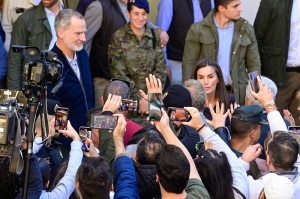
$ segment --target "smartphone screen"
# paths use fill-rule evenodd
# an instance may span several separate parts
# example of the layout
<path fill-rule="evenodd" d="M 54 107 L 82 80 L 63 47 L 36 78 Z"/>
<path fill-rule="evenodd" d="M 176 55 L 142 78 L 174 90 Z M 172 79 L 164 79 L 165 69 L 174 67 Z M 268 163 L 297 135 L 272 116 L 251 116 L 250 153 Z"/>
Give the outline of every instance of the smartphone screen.
<path fill-rule="evenodd" d="M 128 99 L 122 99 L 121 106 L 120 104 L 119 110 L 122 111 L 126 111 L 130 112 L 133 111 L 137 111 L 137 101 L 132 100 Z"/>
<path fill-rule="evenodd" d="M 91 128 L 89 127 L 81 126 L 79 129 L 79 136 L 82 140 L 86 140 L 87 138 L 91 139 L 92 135 L 91 137 Z"/>
<path fill-rule="evenodd" d="M 111 116 L 105 115 L 93 115 L 92 113 L 91 118 L 91 128 L 104 129 L 110 129 L 110 130 L 114 129 L 117 125 L 118 117 Z"/>
<path fill-rule="evenodd" d="M 153 121 L 156 121 L 161 119 L 161 115 L 162 101 L 162 94 L 160 93 L 148 93 L 149 115 L 149 119 Z"/>
<path fill-rule="evenodd" d="M 251 87 L 254 92 L 257 93 L 259 92 L 259 87 L 257 79 L 257 75 L 258 77 L 259 75 L 258 71 L 253 71 L 255 72 L 248 73 L 248 75 Z"/>
<path fill-rule="evenodd" d="M 55 118 L 55 124 L 54 126 L 56 131 L 61 130 L 66 130 L 67 128 L 67 124 L 68 120 L 69 110 L 68 108 L 60 107 L 56 109 Z"/>
<path fill-rule="evenodd" d="M 169 107 L 168 110 L 168 115 L 171 121 L 178 121 L 185 122 L 190 120 L 191 118 L 191 117 L 188 111 L 183 108 Z"/>
<path fill-rule="evenodd" d="M 300 133 L 300 126 L 289 126 L 288 128 L 288 132 L 291 133 Z"/>

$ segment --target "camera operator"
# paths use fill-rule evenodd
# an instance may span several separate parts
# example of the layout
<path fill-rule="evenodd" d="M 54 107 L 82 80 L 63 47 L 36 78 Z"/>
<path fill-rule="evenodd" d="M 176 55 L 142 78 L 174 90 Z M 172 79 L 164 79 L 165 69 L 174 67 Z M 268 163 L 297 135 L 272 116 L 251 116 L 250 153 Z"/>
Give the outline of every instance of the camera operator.
<path fill-rule="evenodd" d="M 56 186 L 55 189 L 50 192 L 46 192 L 46 190 L 42 191 L 42 187 L 43 183 L 42 181 L 41 172 L 39 168 L 39 164 L 35 155 L 34 156 L 34 161 L 31 163 L 29 179 L 28 194 L 28 198 L 49 198 L 64 199 L 69 197 L 74 190 L 75 186 L 75 177 L 77 170 L 80 165 L 82 160 L 83 154 L 81 147 L 82 147 L 82 143 L 78 134 L 72 127 L 70 122 L 68 122 L 67 130 L 59 130 L 59 133 L 67 137 L 70 137 L 73 141 L 71 144 L 71 148 L 70 157 L 67 170 L 63 178 L 59 182 Z M 54 128 L 54 118 L 50 123 L 50 134 L 53 135 L 55 131 Z M 16 198 L 22 198 L 22 193 L 21 192 Z"/>

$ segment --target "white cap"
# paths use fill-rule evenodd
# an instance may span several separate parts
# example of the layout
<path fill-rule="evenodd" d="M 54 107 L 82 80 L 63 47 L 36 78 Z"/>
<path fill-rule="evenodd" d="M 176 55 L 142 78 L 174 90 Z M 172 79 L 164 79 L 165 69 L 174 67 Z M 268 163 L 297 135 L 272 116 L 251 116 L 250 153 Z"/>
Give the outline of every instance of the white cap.
<path fill-rule="evenodd" d="M 283 176 L 280 176 L 274 173 L 270 173 L 261 178 L 265 185 L 264 189 L 265 195 L 267 199 L 293 199 L 294 193 L 294 186 L 292 182 L 287 178 Z"/>

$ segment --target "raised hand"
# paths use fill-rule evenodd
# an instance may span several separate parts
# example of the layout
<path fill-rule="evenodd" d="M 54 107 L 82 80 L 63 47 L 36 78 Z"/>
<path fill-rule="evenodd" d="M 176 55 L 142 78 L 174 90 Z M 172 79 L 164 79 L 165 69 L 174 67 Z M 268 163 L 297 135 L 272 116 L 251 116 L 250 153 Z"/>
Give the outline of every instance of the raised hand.
<path fill-rule="evenodd" d="M 78 134 L 74 129 L 71 124 L 69 120 L 68 119 L 67 130 L 59 130 L 59 133 L 63 134 L 65 137 L 69 137 L 73 139 L 73 140 L 77 140 L 80 141 L 80 138 Z M 52 124 L 51 127 L 49 128 L 52 128 Z M 53 127 L 54 129 L 54 124 Z"/>
<path fill-rule="evenodd" d="M 193 107 L 184 107 L 184 109 L 185 109 L 189 112 L 191 116 L 191 120 L 188 122 L 182 122 L 183 125 L 189 126 L 196 129 L 196 130 L 203 126 L 203 124 L 204 124 L 199 111 L 197 111 L 199 110 Z"/>
<path fill-rule="evenodd" d="M 228 109 L 229 111 L 228 115 L 231 122 L 232 115 L 235 109 L 239 107 L 240 107 L 240 105 L 236 103 L 233 104 L 235 105 L 231 104 L 230 105 L 230 109 Z"/>
<path fill-rule="evenodd" d="M 265 106 L 267 104 L 274 104 L 274 96 L 272 91 L 268 86 L 263 84 L 260 77 L 258 76 L 257 75 L 257 79 L 259 87 L 259 91 L 260 92 L 256 93 L 251 89 L 250 93 L 251 93 L 252 96 L 258 100 Z"/>
<path fill-rule="evenodd" d="M 120 106 L 122 98 L 121 97 L 121 96 L 109 94 L 107 99 L 103 107 L 103 111 L 109 111 L 113 113 L 116 113 Z"/>
<path fill-rule="evenodd" d="M 210 103 L 209 106 L 210 112 L 212 116 L 212 121 L 206 120 L 207 124 L 208 124 L 214 128 L 215 129 L 219 127 L 221 127 L 225 125 L 225 122 L 227 117 L 229 113 L 229 109 L 225 114 L 224 111 L 224 104 L 222 103 L 220 109 L 219 102 L 217 102 L 216 105 L 216 113 L 213 109 L 212 105 Z"/>
<path fill-rule="evenodd" d="M 113 138 L 116 139 L 123 139 L 124 134 L 126 127 L 127 124 L 125 119 L 123 115 L 121 114 L 115 114 L 112 116 L 117 116 L 118 118 L 118 122 L 116 127 L 113 132 Z"/>
<path fill-rule="evenodd" d="M 263 147 L 258 143 L 254 145 L 249 145 L 244 152 L 241 158 L 243 161 L 244 159 L 244 161 L 249 163 L 257 158 L 261 153 L 263 149 Z"/>

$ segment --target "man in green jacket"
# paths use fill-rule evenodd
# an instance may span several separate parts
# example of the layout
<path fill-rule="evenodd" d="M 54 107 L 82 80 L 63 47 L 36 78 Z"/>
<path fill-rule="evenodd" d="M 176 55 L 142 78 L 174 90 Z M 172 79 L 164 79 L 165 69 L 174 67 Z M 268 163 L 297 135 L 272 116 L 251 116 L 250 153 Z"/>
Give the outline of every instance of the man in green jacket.
<path fill-rule="evenodd" d="M 276 104 L 281 114 L 283 109 L 288 108 L 295 119 L 295 124 L 300 125 L 299 117 L 300 115 L 297 109 L 300 100 L 296 98 L 295 94 L 300 88 L 300 15 L 299 11 L 300 5 L 300 0 L 262 0 L 254 23 L 255 32 L 261 59 L 262 67 L 262 75 L 266 76 L 274 81 L 278 87 L 278 92 L 276 96 Z"/>
<path fill-rule="evenodd" d="M 12 34 L 11 45 L 32 46 L 38 47 L 41 50 L 48 50 L 52 48 L 56 41 L 56 34 L 54 28 L 54 21 L 55 17 L 62 8 L 58 0 L 47 0 L 49 1 L 42 0 L 38 6 L 34 6 L 26 11 L 16 20 L 13 26 L 13 30 Z M 15 53 L 13 51 L 10 45 L 8 63 L 7 85 L 8 89 L 15 90 L 21 90 L 23 81 L 23 69 L 25 64 L 29 62 L 29 60 L 24 58 L 23 54 Z"/>
<path fill-rule="evenodd" d="M 246 87 L 248 83 L 248 78 L 247 73 L 254 71 L 258 71 L 260 73 L 261 64 L 256 40 L 253 28 L 246 20 L 240 17 L 241 9 L 240 4 L 240 0 L 215 0 L 215 9 L 213 9 L 203 21 L 193 24 L 190 28 L 186 38 L 183 60 L 183 67 L 182 71 L 183 81 L 190 79 L 195 65 L 200 59 L 209 58 L 217 61 L 221 67 L 225 83 L 227 87 L 231 87 L 236 98 L 236 102 L 242 105 L 245 104 L 245 97 Z"/>

